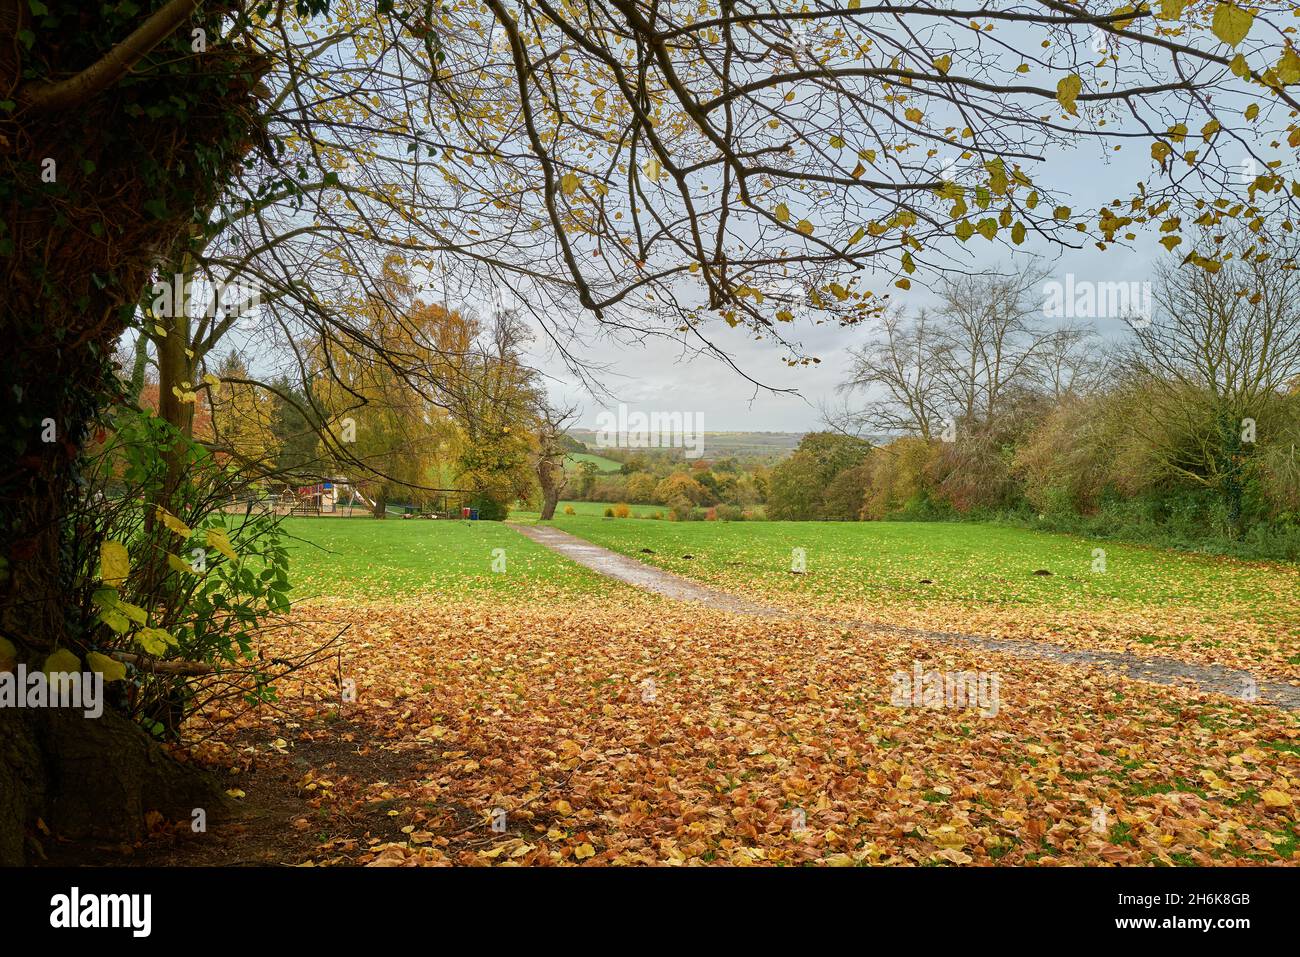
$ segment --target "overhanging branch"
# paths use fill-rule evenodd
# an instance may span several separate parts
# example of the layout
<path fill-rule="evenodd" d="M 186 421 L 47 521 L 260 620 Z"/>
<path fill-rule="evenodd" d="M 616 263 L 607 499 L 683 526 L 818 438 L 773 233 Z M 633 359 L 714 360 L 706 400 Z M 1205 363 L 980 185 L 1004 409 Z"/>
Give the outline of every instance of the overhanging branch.
<path fill-rule="evenodd" d="M 115 46 L 98 61 L 70 78 L 56 82 L 25 84 L 18 89 L 16 99 L 22 109 L 41 111 L 65 110 L 81 105 L 116 82 L 192 14 L 201 0 L 170 0 L 120 43 Z"/>

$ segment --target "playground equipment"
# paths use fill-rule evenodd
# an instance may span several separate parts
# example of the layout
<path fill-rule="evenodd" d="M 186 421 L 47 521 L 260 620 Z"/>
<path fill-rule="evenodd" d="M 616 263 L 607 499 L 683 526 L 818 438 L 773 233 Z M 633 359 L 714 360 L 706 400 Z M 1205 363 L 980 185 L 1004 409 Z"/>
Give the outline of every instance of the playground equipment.
<path fill-rule="evenodd" d="M 369 510 L 375 509 L 375 502 L 344 478 L 333 478 L 309 485 L 285 488 L 281 496 L 281 505 L 287 507 L 290 515 L 331 515 L 346 511 L 349 515 L 352 509 L 363 505 Z"/>
<path fill-rule="evenodd" d="M 377 502 L 365 494 L 360 486 L 351 484 L 346 478 L 337 477 L 317 483 L 296 487 L 286 486 L 280 494 L 276 510 L 293 516 L 309 516 L 352 515 L 354 510 L 364 505 L 366 514 L 373 514 L 377 506 Z M 422 507 L 397 503 L 385 503 L 384 509 L 386 514 L 403 518 L 449 518 L 460 517 L 476 519 L 478 510 L 463 506 L 473 494 L 467 489 L 431 489 L 435 496 L 430 504 Z"/>

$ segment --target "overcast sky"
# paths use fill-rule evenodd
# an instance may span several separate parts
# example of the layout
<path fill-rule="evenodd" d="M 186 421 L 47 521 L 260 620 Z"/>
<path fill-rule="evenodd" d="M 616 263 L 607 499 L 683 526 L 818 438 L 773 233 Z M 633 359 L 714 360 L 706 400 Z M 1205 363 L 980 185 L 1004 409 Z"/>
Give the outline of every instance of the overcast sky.
<path fill-rule="evenodd" d="M 581 357 L 609 368 L 600 380 L 615 398 L 595 397 L 581 389 L 556 356 L 539 347 L 532 356 L 537 367 L 552 377 L 552 396 L 580 405 L 578 427 L 595 428 L 598 413 L 624 401 L 632 411 L 690 412 L 702 415 L 705 430 L 787 431 L 798 432 L 819 428 L 822 406 L 841 404 L 846 398 L 835 389 L 848 375 L 848 350 L 866 343 L 873 332 L 868 324 L 847 328 L 805 325 L 788 333 L 806 352 L 822 359 L 819 365 L 789 367 L 781 360 L 789 354 L 778 345 L 756 341 L 742 329 L 728 330 L 721 321 L 707 332 L 752 378 L 778 388 L 798 390 L 796 395 L 776 394 L 758 388 L 716 359 L 688 354 L 680 347 L 659 341 L 635 348 L 595 342 Z M 1141 140 L 1114 151 L 1116 140 L 1083 138 L 1074 149 L 1053 147 L 1042 161 L 1021 164 L 1037 186 L 1044 186 L 1078 214 L 1135 194 L 1139 182 L 1151 179 L 1154 163 Z M 1084 249 L 1062 249 L 1034 236 L 1020 249 L 1037 258 L 1049 274 L 1045 282 L 1064 282 L 1071 272 L 1078 281 L 1097 283 L 1150 282 L 1157 259 L 1179 262 L 1190 247 L 1190 236 L 1173 255 L 1158 245 L 1155 227 L 1134 226 L 1137 238 L 1131 247 L 1112 245 L 1104 252 L 1084 238 Z M 927 260 L 954 263 L 963 268 L 1004 269 L 1016 267 L 1009 245 L 975 236 L 964 244 L 951 237 L 949 246 L 926 249 Z M 880 277 L 866 287 L 893 293 L 892 301 L 913 309 L 934 302 L 926 283 L 935 279 L 922 268 L 913 277 L 910 292 L 892 288 L 892 277 Z M 1107 339 L 1127 334 L 1122 318 L 1108 315 L 1093 319 L 1094 328 Z M 1231 147 L 1225 147 L 1224 161 L 1231 161 Z"/>
<path fill-rule="evenodd" d="M 594 342 L 579 357 L 609 367 L 599 378 L 614 398 L 595 397 L 580 388 L 553 351 L 535 345 L 532 361 L 550 378 L 552 395 L 579 406 L 578 428 L 595 428 L 597 413 L 622 401 L 633 411 L 677 411 L 701 414 L 705 430 L 802 432 L 819 428 L 822 404 L 838 405 L 845 401 L 835 387 L 847 377 L 849 349 L 864 344 L 871 335 L 870 323 L 844 329 L 834 324 L 806 325 L 792 333 L 807 352 L 822 359 L 819 365 L 789 367 L 781 360 L 789 353 L 774 343 L 757 341 L 743 329 L 728 330 L 720 321 L 709 333 L 752 378 L 775 388 L 798 390 L 794 395 L 762 391 L 717 359 L 689 353 L 680 345 L 655 341 L 639 347 Z M 1140 231 L 1132 249 L 1114 245 L 1104 252 L 1091 245 L 1079 251 L 1026 243 L 1051 273 L 1047 281 L 1064 282 L 1067 272 L 1084 282 L 1149 282 L 1156 257 L 1174 258 L 1155 243 L 1157 237 Z M 1045 164 L 1034 175 L 1036 180 L 1064 188 L 1076 209 L 1093 206 L 1128 192 L 1139 177 L 1147 174 L 1147 161 L 1098 163 L 1095 143 Z M 978 257 L 955 260 L 965 268 L 1005 268 L 1013 263 L 1005 246 L 976 237 L 963 244 L 953 239 L 946 255 Z M 913 309 L 934 302 L 921 272 L 915 274 L 911 291 L 892 290 L 894 301 Z M 1106 337 L 1122 335 L 1126 326 L 1119 317 L 1101 317 L 1094 325 Z M 889 281 L 882 278 L 873 288 L 890 289 Z"/>
<path fill-rule="evenodd" d="M 820 358 L 820 364 L 787 366 L 788 349 L 717 321 L 704 331 L 750 378 L 745 377 L 717 359 L 662 339 L 636 345 L 618 344 L 594 336 L 570 347 L 576 357 L 603 369 L 597 375 L 607 395 L 587 391 L 539 333 L 529 358 L 548 379 L 549 391 L 556 404 L 578 406 L 577 427 L 595 429 L 600 411 L 615 410 L 620 402 L 637 412 L 676 412 L 700 415 L 704 430 L 803 432 L 820 427 L 823 407 L 841 405 L 847 398 L 836 387 L 848 377 L 849 350 L 864 344 L 872 337 L 874 319 L 855 327 L 807 323 L 783 330 L 805 353 Z M 1151 178 L 1153 162 L 1142 143 L 1112 153 L 1113 142 L 1085 137 L 1075 149 L 1052 148 L 1044 161 L 1022 163 L 1032 180 L 1080 215 L 1116 198 L 1132 196 L 1139 182 Z M 1056 247 L 1033 235 L 1021 249 L 1048 271 L 1046 282 L 1065 282 L 1068 273 L 1083 283 L 1150 282 L 1157 259 L 1178 262 L 1187 251 L 1188 243 L 1172 255 L 1159 246 L 1154 228 L 1138 227 L 1134 246 L 1113 245 L 1104 252 L 1087 241 L 1079 251 Z M 924 259 L 967 270 L 1016 268 L 1026 262 L 1013 260 L 1010 246 L 975 236 L 963 244 L 954 238 L 926 250 Z M 892 288 L 892 277 L 881 275 L 863 285 L 879 293 L 890 291 L 892 301 L 912 310 L 934 303 L 928 286 L 936 278 L 923 266 L 911 278 L 910 292 Z M 1095 329 L 1105 337 L 1123 336 L 1126 327 L 1119 315 L 1097 317 Z M 776 392 L 756 386 L 751 379 L 776 389 L 792 392 Z M 466 302 L 484 313 L 487 303 Z"/>
<path fill-rule="evenodd" d="M 822 407 L 846 401 L 835 389 L 848 376 L 848 350 L 865 344 L 873 334 L 869 324 L 844 329 L 830 324 L 788 331 L 806 352 L 822 359 L 819 365 L 786 366 L 787 351 L 777 345 L 759 342 L 743 330 L 729 330 L 720 321 L 707 333 L 753 378 L 777 388 L 797 390 L 797 394 L 775 394 L 758 388 L 716 359 L 686 354 L 681 347 L 660 342 L 638 347 L 616 347 L 605 342 L 592 345 L 583 357 L 608 367 L 601 380 L 614 399 L 594 397 L 580 389 L 555 356 L 540 348 L 533 357 L 538 367 L 553 377 L 552 394 L 580 406 L 579 427 L 595 428 L 597 414 L 624 401 L 632 411 L 701 413 L 706 430 L 788 431 L 801 432 L 820 427 Z M 1035 185 L 1044 187 L 1079 217 L 1114 200 L 1135 196 L 1140 182 L 1151 180 L 1155 165 L 1143 140 L 1082 138 L 1074 148 L 1051 147 L 1042 160 L 1021 163 Z M 1061 249 L 1033 235 L 1022 248 L 1048 272 L 1045 283 L 1066 281 L 1067 274 L 1084 283 L 1151 283 L 1158 259 L 1177 264 L 1187 253 L 1194 239 L 1189 234 L 1174 254 L 1159 246 L 1156 226 L 1134 226 L 1137 237 L 1131 247 L 1113 244 L 1103 252 L 1085 238 L 1080 250 Z M 965 245 L 951 237 L 947 248 L 931 246 L 924 257 L 933 262 L 952 262 L 964 269 L 1016 268 L 1009 245 L 974 236 Z M 864 284 L 877 292 L 892 291 L 892 301 L 913 310 L 934 302 L 927 285 L 935 279 L 922 268 L 912 276 L 908 293 L 892 288 L 892 276 Z M 1127 335 L 1127 327 L 1120 315 L 1100 315 L 1090 321 L 1106 339 Z M 1222 161 L 1233 164 L 1233 143 L 1241 147 L 1240 161 L 1247 162 L 1246 141 L 1237 136 L 1220 144 Z M 1122 110 L 1109 118 L 1109 133 L 1131 132 Z M 1251 144 L 1257 153 L 1283 157 L 1265 137 Z M 1014 50 L 1015 27 L 1002 35 Z M 1242 168 L 1241 185 L 1255 177 Z M 1062 322 L 1043 316 L 1048 325 Z"/>

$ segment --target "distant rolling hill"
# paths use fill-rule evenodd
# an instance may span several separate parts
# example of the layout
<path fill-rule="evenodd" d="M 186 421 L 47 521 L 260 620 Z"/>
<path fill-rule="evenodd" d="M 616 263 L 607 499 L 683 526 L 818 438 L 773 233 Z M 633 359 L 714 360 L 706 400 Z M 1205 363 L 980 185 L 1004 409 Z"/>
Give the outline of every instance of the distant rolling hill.
<path fill-rule="evenodd" d="M 704 433 L 703 457 L 710 460 L 729 457 L 761 457 L 775 460 L 787 457 L 796 447 L 805 433 L 766 432 L 737 432 L 718 431 Z M 590 449 L 597 450 L 597 432 L 589 429 L 571 429 L 568 433 L 571 437 L 583 443 Z M 680 448 L 671 450 L 680 453 Z"/>

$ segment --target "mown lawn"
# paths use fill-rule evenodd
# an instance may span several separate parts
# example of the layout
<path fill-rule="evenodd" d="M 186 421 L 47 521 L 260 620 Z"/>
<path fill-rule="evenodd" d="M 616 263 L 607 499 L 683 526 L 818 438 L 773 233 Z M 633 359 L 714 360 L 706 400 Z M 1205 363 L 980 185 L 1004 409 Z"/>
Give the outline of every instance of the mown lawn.
<path fill-rule="evenodd" d="M 557 512 L 555 525 L 591 541 L 686 575 L 723 584 L 749 583 L 765 590 L 867 600 L 898 596 L 957 601 L 995 599 L 1003 602 L 1064 604 L 1117 599 L 1150 602 L 1189 602 L 1214 607 L 1224 604 L 1265 604 L 1281 580 L 1289 583 L 1293 594 L 1300 590 L 1300 574 L 1294 566 L 1253 563 L 983 524 L 899 522 L 855 523 L 778 522 L 680 522 L 602 518 L 603 503 L 575 503 L 589 508 L 572 517 Z M 790 573 L 795 548 L 805 550 L 806 575 Z M 1094 548 L 1104 548 L 1105 568 L 1094 572 Z"/>
<path fill-rule="evenodd" d="M 584 462 L 594 463 L 600 473 L 610 473 L 619 471 L 623 463 L 592 453 L 570 453 L 566 456 L 565 467 L 571 471 L 576 471 L 579 465 Z"/>
<path fill-rule="evenodd" d="M 497 598 L 504 600 L 546 600 L 587 595 L 622 588 L 536 544 L 501 523 L 413 519 L 325 518 L 290 518 L 283 523 L 290 537 L 290 574 L 295 598 L 327 597 L 391 601 L 435 595 L 441 600 Z"/>
<path fill-rule="evenodd" d="M 592 542 L 723 589 L 802 612 L 894 624 L 1056 641 L 1076 647 L 1132 651 L 1245 668 L 1261 675 L 1300 681 L 1300 570 L 1295 565 L 1252 562 L 991 525 L 945 523 L 672 522 L 665 520 L 603 518 L 605 503 L 562 503 L 554 524 Z M 436 595 L 441 600 L 495 600 L 515 604 L 630 592 L 630 587 L 610 582 L 528 540 L 500 522 L 356 519 L 290 519 L 285 526 L 293 536 L 291 574 L 295 597 L 405 601 Z M 804 572 L 792 570 L 796 549 L 803 549 Z M 537 522 L 536 513 L 515 513 L 512 522 Z M 578 515 L 564 516 L 562 505 L 572 504 Z M 1104 549 L 1104 568 L 1094 550 Z M 652 515 L 651 506 L 633 511 Z"/>
<path fill-rule="evenodd" d="M 558 503 L 556 513 L 557 519 L 563 517 L 565 507 L 572 507 L 577 516 L 586 516 L 603 517 L 606 508 L 613 508 L 615 503 L 563 500 Z M 524 524 L 534 524 L 540 519 L 539 511 L 521 510 L 511 510 L 508 521 Z M 628 505 L 633 516 L 648 516 L 658 513 L 662 514 L 666 511 L 663 506 L 640 505 Z"/>
<path fill-rule="evenodd" d="M 1300 582 L 1300 568 L 1292 564 L 1252 562 L 991 525 L 948 523 L 675 522 L 557 515 L 554 525 L 595 543 L 719 587 L 794 608 L 868 614 L 879 620 L 906 610 L 944 609 L 944 623 L 957 628 L 963 614 L 984 633 L 1000 623 L 1030 622 L 1040 628 L 1117 625 L 1122 640 L 1166 653 L 1188 640 L 1232 664 L 1233 631 L 1248 630 L 1252 651 L 1246 660 L 1270 658 L 1278 670 L 1300 672 Z M 804 550 L 805 573 L 791 571 L 795 548 Z M 1093 550 L 1104 549 L 1104 567 Z"/>

